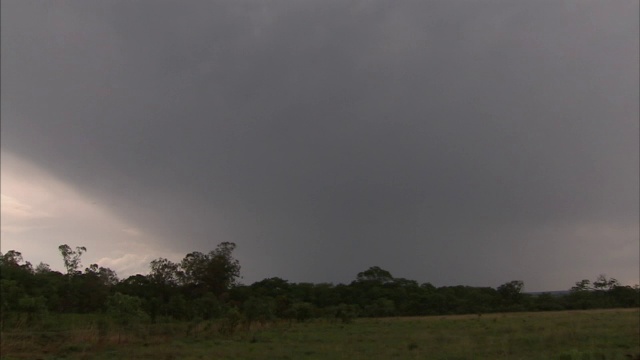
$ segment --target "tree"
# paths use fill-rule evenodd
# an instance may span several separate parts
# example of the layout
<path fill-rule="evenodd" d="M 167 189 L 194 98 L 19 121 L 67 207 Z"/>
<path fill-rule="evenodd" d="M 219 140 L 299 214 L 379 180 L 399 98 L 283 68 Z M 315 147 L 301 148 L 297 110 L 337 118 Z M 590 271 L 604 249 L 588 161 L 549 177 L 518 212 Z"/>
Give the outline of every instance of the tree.
<path fill-rule="evenodd" d="M 503 301 L 508 305 L 513 305 L 520 304 L 524 298 L 524 294 L 522 292 L 524 288 L 524 282 L 519 280 L 515 280 L 504 284 L 500 285 L 497 289 L 498 294 L 502 297 Z"/>
<path fill-rule="evenodd" d="M 597 278 L 593 283 L 593 289 L 597 291 L 609 291 L 613 289 L 618 286 L 619 286 L 619 282 L 616 279 L 612 278 L 607 278 L 605 274 L 600 274 Z"/>
<path fill-rule="evenodd" d="M 277 277 L 267 278 L 260 281 L 254 283 L 250 286 L 253 292 L 258 295 L 265 296 L 276 297 L 281 295 L 286 294 L 290 291 L 290 285 L 287 280 L 282 279 Z"/>
<path fill-rule="evenodd" d="M 0 252 L 0 266 L 13 268 L 16 269 L 20 269 L 32 273 L 33 271 L 31 262 L 24 262 L 21 252 L 13 250 L 8 250 L 3 256 Z"/>
<path fill-rule="evenodd" d="M 71 249 L 71 247 L 66 244 L 62 244 L 58 248 L 63 258 L 64 264 L 68 275 L 75 275 L 79 274 L 78 268 L 80 267 L 81 263 L 81 255 L 87 251 L 86 247 L 76 247 L 75 251 Z"/>
<path fill-rule="evenodd" d="M 156 284 L 160 285 L 173 286 L 177 286 L 180 282 L 181 278 L 183 277 L 183 273 L 180 268 L 180 265 L 173 262 L 165 258 L 159 258 L 154 260 L 150 262 L 151 271 L 148 276 L 150 281 Z"/>
<path fill-rule="evenodd" d="M 15 267 L 19 266 L 23 262 L 23 258 L 21 252 L 13 250 L 9 250 L 3 256 L 0 252 L 0 265 L 9 266 L 15 266 Z"/>
<path fill-rule="evenodd" d="M 535 310 L 542 311 L 556 311 L 564 309 L 563 305 L 560 300 L 560 298 L 549 293 L 542 293 L 534 298 L 534 304 Z"/>
<path fill-rule="evenodd" d="M 188 303 L 184 295 L 180 294 L 175 294 L 170 297 L 167 306 L 168 313 L 175 319 L 182 320 L 192 319 L 194 311 L 195 310 L 192 305 Z"/>
<path fill-rule="evenodd" d="M 393 281 L 393 277 L 390 272 L 381 268 L 377 266 L 374 266 L 363 272 L 357 273 L 357 282 L 373 282 L 381 284 L 389 283 Z"/>
<path fill-rule="evenodd" d="M 36 266 L 35 271 L 35 273 L 38 274 L 43 274 L 50 273 L 51 271 L 49 264 L 48 264 L 41 262 Z"/>
<path fill-rule="evenodd" d="M 112 286 L 118 284 L 118 278 L 116 272 L 110 268 L 100 267 L 96 264 L 92 264 L 87 268 L 85 270 L 85 274 L 88 275 L 93 276 L 99 279 L 103 285 L 108 286 Z"/>
<path fill-rule="evenodd" d="M 590 280 L 584 279 L 583 280 L 576 282 L 574 286 L 569 290 L 572 292 L 580 292 L 593 290 L 592 289 Z"/>
<path fill-rule="evenodd" d="M 519 280 L 515 280 L 501 285 L 497 288 L 498 293 L 505 297 L 510 298 L 516 297 L 521 294 L 522 290 L 524 289 L 524 285 L 523 281 Z"/>
<path fill-rule="evenodd" d="M 636 287 L 626 286 L 617 286 L 610 290 L 608 293 L 615 302 L 615 306 L 624 307 L 636 307 L 640 306 L 640 289 L 636 284 Z"/>
<path fill-rule="evenodd" d="M 236 246 L 233 242 L 223 242 L 216 247 L 216 249 L 206 254 L 198 252 L 194 252 L 187 254 L 180 264 L 184 272 L 185 283 L 193 287 L 201 289 L 205 291 L 210 291 L 219 296 L 236 284 L 236 280 L 240 275 L 240 268 L 239 261 L 233 258 L 232 253 Z"/>
<path fill-rule="evenodd" d="M 364 311 L 367 316 L 374 317 L 383 317 L 396 315 L 396 307 L 394 302 L 388 299 L 384 298 L 378 298 L 369 305 L 365 306 Z"/>

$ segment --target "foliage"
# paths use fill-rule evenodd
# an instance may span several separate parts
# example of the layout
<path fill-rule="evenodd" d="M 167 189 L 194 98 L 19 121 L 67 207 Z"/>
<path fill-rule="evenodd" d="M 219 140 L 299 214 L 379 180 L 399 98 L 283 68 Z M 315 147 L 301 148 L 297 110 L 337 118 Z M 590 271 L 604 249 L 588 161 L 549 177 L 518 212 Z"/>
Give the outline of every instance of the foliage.
<path fill-rule="evenodd" d="M 66 244 L 62 244 L 58 248 L 63 258 L 64 264 L 66 270 L 68 275 L 73 275 L 78 274 L 78 268 L 80 268 L 81 262 L 81 255 L 88 250 L 84 246 L 76 247 L 76 250 L 72 250 L 70 246 Z"/>
<path fill-rule="evenodd" d="M 85 270 L 85 275 L 95 278 L 96 280 L 100 282 L 105 286 L 115 286 L 118 282 L 118 277 L 115 271 L 108 268 L 98 266 L 97 264 L 92 264 L 87 268 Z"/>
<path fill-rule="evenodd" d="M 335 309 L 335 318 L 339 319 L 343 323 L 351 323 L 358 315 L 358 311 L 356 306 L 352 305 L 343 304 L 338 305 Z"/>
<path fill-rule="evenodd" d="M 253 322 L 259 322 L 263 325 L 270 321 L 274 320 L 275 317 L 274 312 L 275 304 L 273 299 L 269 297 L 252 297 L 243 303 L 243 313 L 245 322 L 249 328 Z"/>
<path fill-rule="evenodd" d="M 108 298 L 107 305 L 107 313 L 112 320 L 118 325 L 118 343 L 120 343 L 123 333 L 123 331 L 133 329 L 139 326 L 148 319 L 147 315 L 142 309 L 142 299 L 133 296 L 122 294 L 118 292 Z M 108 327 L 108 323 L 98 323 L 98 328 L 100 337 L 103 338 Z"/>
<path fill-rule="evenodd" d="M 222 304 L 213 293 L 209 292 L 200 297 L 194 300 L 192 304 L 192 308 L 195 316 L 204 320 L 208 320 L 218 318 L 222 315 Z"/>
<path fill-rule="evenodd" d="M 187 254 L 180 264 L 181 268 L 184 273 L 184 283 L 195 292 L 199 290 L 203 292 L 210 291 L 219 296 L 224 293 L 236 284 L 236 280 L 240 275 L 240 266 L 238 261 L 232 257 L 232 253 L 236 246 L 233 242 L 224 242 L 218 245 L 216 249 L 206 254 L 198 252 L 194 252 Z"/>
<path fill-rule="evenodd" d="M 173 287 L 179 285 L 184 275 L 180 268 L 180 265 L 173 262 L 165 258 L 157 258 L 159 259 L 152 260 L 150 264 L 151 271 L 148 276 L 149 280 L 155 284 L 165 286 Z"/>
<path fill-rule="evenodd" d="M 290 311 L 290 317 L 293 318 L 299 322 L 303 322 L 312 318 L 314 314 L 314 308 L 313 304 L 306 302 L 298 302 L 293 304 Z"/>
<path fill-rule="evenodd" d="M 522 298 L 522 290 L 524 289 L 524 285 L 523 281 L 518 280 L 514 280 L 504 284 L 500 285 L 497 289 L 498 292 L 503 299 L 509 303 L 518 303 Z"/>
<path fill-rule="evenodd" d="M 381 284 L 387 283 L 393 281 L 393 278 L 390 272 L 381 268 L 377 266 L 372 266 L 368 270 L 361 272 L 357 274 L 357 281 L 362 282 L 373 282 Z"/>
<path fill-rule="evenodd" d="M 574 286 L 571 289 L 572 292 L 588 291 L 592 289 L 590 280 L 586 279 L 583 279 L 583 280 L 576 282 Z"/>
<path fill-rule="evenodd" d="M 228 336 L 233 334 L 242 321 L 242 316 L 240 312 L 236 307 L 232 307 L 227 310 L 220 324 L 219 331 L 222 335 Z"/>
<path fill-rule="evenodd" d="M 122 294 L 118 292 L 111 296 L 109 298 L 107 302 L 107 312 L 116 323 L 122 326 L 127 327 L 137 324 L 145 320 L 147 316 L 142 309 L 142 300 L 138 297 Z"/>
<path fill-rule="evenodd" d="M 612 278 L 607 278 L 607 276 L 601 273 L 593 283 L 593 289 L 597 291 L 608 291 L 612 290 L 617 287 L 621 285 L 619 283 L 616 279 Z"/>
<path fill-rule="evenodd" d="M 12 250 L 0 255 L 0 326 L 5 329 L 25 322 L 34 323 L 52 314 L 69 313 L 112 313 L 118 326 L 127 327 L 127 321 L 137 321 L 141 315 L 158 324 L 169 320 L 190 321 L 221 321 L 223 332 L 232 333 L 242 320 L 248 328 L 257 323 L 267 324 L 278 319 L 303 322 L 319 317 L 334 319 L 347 323 L 358 317 L 377 317 L 470 314 L 522 311 L 551 311 L 640 306 L 640 288 L 621 285 L 617 280 L 600 274 L 594 281 L 580 280 L 565 294 L 528 294 L 524 292 L 524 283 L 518 280 L 510 281 L 495 288 L 462 286 L 449 286 L 437 287 L 429 283 L 419 284 L 413 280 L 393 277 L 389 271 L 375 266 L 357 274 L 356 279 L 349 284 L 311 283 L 292 283 L 280 278 L 268 278 L 249 285 L 239 285 L 240 264 L 232 255 L 236 244 L 224 242 L 208 253 L 190 252 L 178 263 L 162 258 L 151 261 L 149 275 L 136 274 L 121 280 L 113 270 L 94 264 L 89 265 L 83 272 L 78 271 L 81 256 L 87 249 L 79 246 L 73 251 L 67 244 L 59 247 L 67 270 L 66 274 L 51 270 L 47 264 L 39 264 L 34 270 L 29 262 L 24 260 L 20 252 Z M 134 309 L 135 316 L 126 315 L 127 305 Z"/>

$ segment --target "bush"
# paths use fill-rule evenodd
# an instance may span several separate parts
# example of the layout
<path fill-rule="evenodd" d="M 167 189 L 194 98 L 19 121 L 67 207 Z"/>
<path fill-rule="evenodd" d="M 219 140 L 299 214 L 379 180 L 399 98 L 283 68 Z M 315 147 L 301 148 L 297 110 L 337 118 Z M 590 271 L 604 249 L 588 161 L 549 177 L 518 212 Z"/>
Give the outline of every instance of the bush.
<path fill-rule="evenodd" d="M 219 331 L 222 335 L 229 336 L 233 334 L 238 326 L 242 320 L 242 316 L 238 309 L 233 307 L 228 309 L 225 314 L 220 324 Z"/>
<path fill-rule="evenodd" d="M 148 318 L 147 314 L 142 309 L 142 299 L 138 298 L 138 297 L 117 293 L 108 298 L 107 303 L 107 312 L 121 329 L 126 329 L 128 330 L 147 320 Z M 119 340 L 120 342 L 121 332 L 119 332 Z"/>
<path fill-rule="evenodd" d="M 250 328 L 252 322 L 257 321 L 264 325 L 269 321 L 273 320 L 274 316 L 274 307 L 275 307 L 273 299 L 269 297 L 252 297 L 246 301 L 243 305 L 243 310 L 244 318 L 246 322 L 248 328 Z"/>
<path fill-rule="evenodd" d="M 18 310 L 27 314 L 27 323 L 30 324 L 34 324 L 34 323 L 42 320 L 46 314 L 48 309 L 47 310 L 46 299 L 42 296 L 35 297 L 29 296 L 24 296 L 18 300 Z"/>
<path fill-rule="evenodd" d="M 350 323 L 352 322 L 354 318 L 358 316 L 358 311 L 357 307 L 353 305 L 341 304 L 337 307 L 335 314 L 335 317 L 341 320 L 342 323 Z"/>
<path fill-rule="evenodd" d="M 314 307 L 312 304 L 305 302 L 294 303 L 291 309 L 291 315 L 299 322 L 303 322 L 312 318 L 313 316 Z"/>
<path fill-rule="evenodd" d="M 207 292 L 201 297 L 195 300 L 193 304 L 193 310 L 196 316 L 204 320 L 208 320 L 220 317 L 222 312 L 220 303 L 213 293 Z"/>

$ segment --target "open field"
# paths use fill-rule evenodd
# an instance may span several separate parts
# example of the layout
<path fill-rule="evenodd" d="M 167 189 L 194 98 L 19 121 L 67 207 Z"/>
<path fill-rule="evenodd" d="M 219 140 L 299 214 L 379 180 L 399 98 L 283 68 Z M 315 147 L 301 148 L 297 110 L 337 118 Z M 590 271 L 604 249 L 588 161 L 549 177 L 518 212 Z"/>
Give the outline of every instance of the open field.
<path fill-rule="evenodd" d="M 253 325 L 251 329 L 240 328 L 233 335 L 221 336 L 216 322 L 159 324 L 139 327 L 125 332 L 120 332 L 95 319 L 78 317 L 58 323 L 58 329 L 38 332 L 21 329 L 2 333 L 1 359 L 259 359 L 568 359 L 640 359 L 640 309 L 605 310 L 496 314 L 402 318 L 358 319 L 349 324 L 320 320 L 292 324 L 283 322 L 263 326 Z M 62 323 L 66 324 L 67 330 L 59 330 Z"/>

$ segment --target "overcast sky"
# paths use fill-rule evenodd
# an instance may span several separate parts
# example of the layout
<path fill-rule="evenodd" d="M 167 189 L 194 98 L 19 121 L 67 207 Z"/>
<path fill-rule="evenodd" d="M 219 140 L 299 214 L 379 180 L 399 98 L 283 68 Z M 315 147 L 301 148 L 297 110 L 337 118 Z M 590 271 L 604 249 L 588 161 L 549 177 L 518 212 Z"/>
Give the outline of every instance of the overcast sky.
<path fill-rule="evenodd" d="M 17 249 L 34 264 L 42 260 L 61 270 L 60 244 L 88 247 L 83 263 L 99 262 L 124 276 L 148 271 L 148 262 L 161 255 L 177 261 L 190 251 L 209 252 L 221 241 L 235 241 L 245 284 L 275 276 L 297 282 L 351 282 L 357 273 L 377 264 L 397 276 L 440 285 L 497 286 L 513 279 L 523 280 L 528 291 L 569 289 L 576 281 L 603 273 L 631 285 L 639 283 L 639 11 L 637 0 L 605 1 L 433 1 L 61 1 L 2 0 L 1 57 L 2 251 Z"/>

